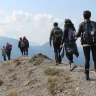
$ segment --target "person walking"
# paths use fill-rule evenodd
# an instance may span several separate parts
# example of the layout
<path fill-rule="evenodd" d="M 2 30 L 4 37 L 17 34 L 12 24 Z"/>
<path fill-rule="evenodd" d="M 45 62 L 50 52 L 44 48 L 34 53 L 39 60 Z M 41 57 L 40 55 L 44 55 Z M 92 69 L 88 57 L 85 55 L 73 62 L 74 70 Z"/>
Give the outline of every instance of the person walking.
<path fill-rule="evenodd" d="M 25 53 L 24 51 L 25 54 L 23 54 L 28 56 L 28 54 L 29 42 L 28 40 L 24 35 L 23 40 L 25 45 L 24 49 Z"/>
<path fill-rule="evenodd" d="M 24 54 L 25 56 L 25 51 L 24 47 L 25 49 L 25 44 L 22 38 L 21 36 L 20 39 L 18 43 L 18 49 L 19 47 L 23 57 Z"/>
<path fill-rule="evenodd" d="M 85 58 L 85 76 L 86 80 L 87 80 L 91 79 L 89 78 L 89 74 L 90 62 L 89 64 L 90 60 L 90 51 L 92 51 L 92 55 L 94 63 L 95 70 L 96 72 L 96 22 L 94 21 L 92 21 L 90 20 L 91 16 L 91 12 L 88 10 L 87 10 L 83 12 L 83 16 L 84 20 L 79 26 L 77 34 L 77 37 L 81 37 L 81 45 L 83 46 L 83 50 Z"/>
<path fill-rule="evenodd" d="M 58 27 L 58 23 L 56 22 L 54 22 L 53 25 L 53 27 L 50 34 L 50 39 L 49 37 L 50 41 L 49 39 L 50 47 L 52 46 L 51 42 L 53 39 L 53 44 L 55 56 L 56 65 L 60 64 L 62 62 L 60 54 L 61 48 L 60 47 L 63 33 L 62 29 Z"/>
<path fill-rule="evenodd" d="M 12 45 L 7 42 L 6 45 L 6 49 L 5 50 L 9 61 L 11 56 Z"/>
<path fill-rule="evenodd" d="M 77 67 L 74 63 L 73 58 L 73 54 L 75 54 L 78 58 L 79 55 L 76 43 L 75 32 L 76 31 L 74 25 L 70 19 L 65 19 L 64 32 L 63 34 L 62 45 L 60 46 L 61 48 L 64 43 L 66 53 L 66 57 L 67 57 L 70 63 L 70 71 L 75 70 L 73 69 Z"/>
<path fill-rule="evenodd" d="M 6 60 L 6 56 L 5 47 L 4 45 L 2 49 L 1 47 L 2 53 L 2 55 L 5 62 Z"/>

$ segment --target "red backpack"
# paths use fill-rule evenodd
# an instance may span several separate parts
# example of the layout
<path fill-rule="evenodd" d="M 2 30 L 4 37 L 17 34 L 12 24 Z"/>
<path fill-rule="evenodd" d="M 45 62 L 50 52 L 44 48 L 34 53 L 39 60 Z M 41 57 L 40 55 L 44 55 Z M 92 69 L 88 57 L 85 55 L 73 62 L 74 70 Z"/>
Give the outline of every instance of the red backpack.
<path fill-rule="evenodd" d="M 10 43 L 8 46 L 8 50 L 12 50 L 12 45 Z"/>

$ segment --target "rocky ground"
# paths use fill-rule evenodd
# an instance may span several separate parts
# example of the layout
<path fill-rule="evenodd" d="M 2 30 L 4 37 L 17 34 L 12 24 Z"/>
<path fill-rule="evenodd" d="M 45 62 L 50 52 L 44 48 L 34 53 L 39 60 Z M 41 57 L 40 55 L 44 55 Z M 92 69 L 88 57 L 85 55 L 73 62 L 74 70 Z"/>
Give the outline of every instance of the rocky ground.
<path fill-rule="evenodd" d="M 0 96 L 96 96 L 96 74 L 93 69 L 90 69 L 90 78 L 92 78 L 88 81 L 85 80 L 84 75 L 84 67 L 80 67 L 78 66 L 74 71 L 70 72 L 69 69 L 69 64 L 65 63 L 63 63 L 59 65 L 55 65 L 55 61 L 52 60 L 45 56 L 41 54 L 37 54 L 31 58 L 29 57 L 21 57 L 13 60 L 0 63 Z"/>

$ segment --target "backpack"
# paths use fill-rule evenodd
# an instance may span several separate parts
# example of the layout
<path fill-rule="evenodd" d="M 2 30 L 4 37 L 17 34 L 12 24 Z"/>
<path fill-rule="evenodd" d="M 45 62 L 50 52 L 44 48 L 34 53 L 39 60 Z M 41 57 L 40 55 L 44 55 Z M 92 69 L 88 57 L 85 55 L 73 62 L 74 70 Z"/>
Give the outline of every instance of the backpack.
<path fill-rule="evenodd" d="M 92 21 L 88 22 L 85 22 L 84 25 L 83 40 L 86 41 L 89 45 L 93 45 L 96 44 L 96 28 L 93 23 Z"/>
<path fill-rule="evenodd" d="M 8 46 L 8 50 L 12 51 L 10 50 L 12 50 L 12 45 L 10 43 Z"/>
<path fill-rule="evenodd" d="M 74 36 L 76 36 L 75 32 L 71 27 L 68 32 L 67 41 L 68 42 L 75 42 L 76 41 L 76 37 Z"/>
<path fill-rule="evenodd" d="M 28 47 L 28 40 L 24 39 L 23 41 L 26 47 L 27 45 Z"/>
<path fill-rule="evenodd" d="M 22 39 L 20 42 L 20 47 L 24 47 L 25 45 L 24 41 Z"/>
<path fill-rule="evenodd" d="M 58 30 L 55 29 L 54 32 L 54 42 L 56 43 L 60 43 L 62 39 L 62 33 L 60 29 Z"/>

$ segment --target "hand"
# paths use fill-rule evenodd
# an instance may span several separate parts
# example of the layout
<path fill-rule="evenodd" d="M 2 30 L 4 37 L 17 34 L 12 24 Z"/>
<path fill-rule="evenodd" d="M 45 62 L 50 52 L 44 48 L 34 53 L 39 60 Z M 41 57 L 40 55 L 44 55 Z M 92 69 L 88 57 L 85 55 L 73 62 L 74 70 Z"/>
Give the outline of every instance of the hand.
<path fill-rule="evenodd" d="M 62 48 L 62 45 L 60 45 L 60 48 Z"/>

